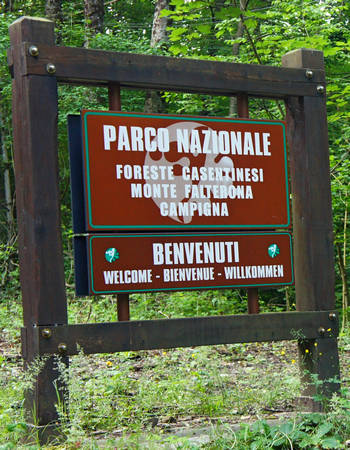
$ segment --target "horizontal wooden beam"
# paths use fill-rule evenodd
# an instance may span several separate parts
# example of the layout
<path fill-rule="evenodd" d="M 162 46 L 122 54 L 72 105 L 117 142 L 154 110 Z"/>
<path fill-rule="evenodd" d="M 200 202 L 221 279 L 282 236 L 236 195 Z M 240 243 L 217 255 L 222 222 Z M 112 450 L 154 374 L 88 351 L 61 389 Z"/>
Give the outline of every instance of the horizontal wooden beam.
<path fill-rule="evenodd" d="M 217 95 L 234 95 L 243 91 L 249 95 L 273 98 L 283 98 L 287 96 L 315 96 L 320 95 L 317 90 L 317 86 L 325 83 L 324 70 L 316 69 L 308 72 L 304 69 L 232 63 L 178 58 L 150 55 L 143 55 L 79 48 L 37 45 L 38 56 L 31 56 L 31 46 L 35 44 L 23 43 L 19 49 L 12 49 L 21 52 L 22 62 L 20 69 L 23 75 L 47 75 L 48 64 L 52 64 L 51 69 L 52 75 L 57 77 L 59 82 L 102 85 L 109 83 L 118 83 L 122 87 L 205 93 Z M 8 58 L 11 65 L 11 51 Z"/>
<path fill-rule="evenodd" d="M 107 323 L 68 325 L 61 325 L 53 327 L 36 327 L 26 331 L 34 334 L 33 339 L 36 344 L 38 355 L 59 353 L 60 349 L 67 355 L 73 355 L 78 353 L 81 348 L 85 354 L 100 353 L 105 353 L 194 346 L 266 341 L 316 339 L 334 337 L 338 335 L 338 317 L 332 312 L 325 311 L 321 312 L 297 312 L 242 315 L 188 318 Z"/>

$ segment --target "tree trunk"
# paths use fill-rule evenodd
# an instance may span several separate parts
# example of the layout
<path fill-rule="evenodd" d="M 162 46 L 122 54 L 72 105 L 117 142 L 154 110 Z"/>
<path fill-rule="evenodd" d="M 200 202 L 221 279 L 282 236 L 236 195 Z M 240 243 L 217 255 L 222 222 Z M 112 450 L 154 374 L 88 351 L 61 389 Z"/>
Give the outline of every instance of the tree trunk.
<path fill-rule="evenodd" d="M 347 272 L 347 245 L 346 247 L 347 239 L 347 234 L 348 212 L 347 195 L 346 193 L 345 202 L 344 222 L 343 233 L 343 249 L 341 249 L 341 244 L 339 243 L 336 244 L 338 260 L 338 264 L 342 281 L 342 322 L 341 331 L 343 332 L 348 325 L 349 321 L 349 292 Z"/>
<path fill-rule="evenodd" d="M 0 114 L 0 145 L 2 152 L 2 160 L 4 168 L 3 172 L 4 200 L 6 215 L 6 224 L 8 243 L 13 236 L 15 228 L 14 224 L 13 209 L 13 203 L 11 183 L 10 172 L 10 164 L 6 144 L 3 138 L 3 122 Z"/>
<path fill-rule="evenodd" d="M 237 108 L 237 97 L 235 96 L 230 98 L 229 115 L 230 116 L 237 116 L 238 113 Z M 237 39 L 243 37 L 244 31 L 244 26 L 242 18 L 242 16 L 238 24 L 237 30 L 235 35 L 235 39 Z M 239 55 L 240 47 L 240 43 L 235 43 L 233 46 L 232 53 L 235 57 Z M 249 0 L 240 0 L 240 5 L 239 5 L 242 12 L 246 10 L 248 5 Z"/>
<path fill-rule="evenodd" d="M 154 15 L 152 29 L 151 41 L 150 43 L 151 47 L 155 47 L 161 43 L 167 41 L 167 36 L 166 29 L 168 21 L 167 17 L 160 17 L 161 11 L 169 7 L 169 0 L 157 0 L 156 2 Z M 146 93 L 146 97 L 144 111 L 147 112 L 162 112 L 163 108 L 162 100 L 160 95 L 158 91 L 147 90 Z"/>
<path fill-rule="evenodd" d="M 161 17 L 160 15 L 162 10 L 169 8 L 169 0 L 157 0 L 155 7 L 155 11 L 153 20 L 151 40 L 151 47 L 154 47 L 163 41 L 166 41 L 167 38 L 166 29 L 168 21 L 167 17 Z"/>
<path fill-rule="evenodd" d="M 88 28 L 93 34 L 102 33 L 104 28 L 104 0 L 84 0 L 84 8 L 85 20 Z"/>
<path fill-rule="evenodd" d="M 45 13 L 47 18 L 53 21 L 57 24 L 58 22 L 62 22 L 62 0 L 46 0 L 45 9 Z"/>
<path fill-rule="evenodd" d="M 5 0 L 4 3 L 4 7 L 3 5 L 4 11 L 5 13 L 10 12 L 14 11 L 13 10 L 13 0 Z"/>

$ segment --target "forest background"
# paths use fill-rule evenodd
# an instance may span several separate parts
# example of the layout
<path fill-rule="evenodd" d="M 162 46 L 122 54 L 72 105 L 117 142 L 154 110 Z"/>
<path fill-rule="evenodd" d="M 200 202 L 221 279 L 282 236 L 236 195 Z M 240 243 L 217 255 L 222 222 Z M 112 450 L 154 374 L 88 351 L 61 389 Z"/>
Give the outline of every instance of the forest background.
<path fill-rule="evenodd" d="M 313 48 L 324 52 L 327 83 L 327 100 L 335 246 L 334 253 L 336 276 L 336 305 L 342 319 L 341 346 L 344 385 L 349 381 L 349 303 L 349 268 L 350 113 L 350 3 L 346 0 L 114 0 L 2 0 L 0 4 L 0 366 L 0 449 L 3 441 L 10 442 L 14 449 L 27 427 L 22 421 L 20 408 L 25 383 L 18 359 L 21 319 L 21 303 L 17 241 L 11 110 L 11 80 L 7 65 L 6 52 L 9 45 L 8 26 L 21 15 L 45 17 L 54 21 L 58 45 L 95 48 L 125 52 L 243 63 L 281 66 L 282 55 L 297 48 Z M 289 406 L 298 386 L 293 349 L 277 342 L 275 347 L 241 346 L 211 350 L 188 349 L 181 353 L 177 351 L 107 356 L 87 361 L 80 356 L 72 363 L 73 373 L 80 376 L 70 376 L 72 405 L 69 440 L 79 446 L 85 432 L 92 435 L 102 429 L 115 433 L 115 427 L 139 429 L 161 423 L 165 427 L 187 414 L 209 416 L 244 414 L 264 408 L 270 411 Z M 59 154 L 62 230 L 70 323 L 117 321 L 115 298 L 105 296 L 86 298 L 75 298 L 67 127 L 67 114 L 80 114 L 81 108 L 108 110 L 108 94 L 105 88 L 60 85 L 59 90 Z M 131 319 L 142 319 L 246 313 L 247 306 L 245 289 L 146 294 L 131 295 Z M 237 98 L 178 93 L 121 89 L 122 109 L 126 111 L 172 113 L 237 117 Z M 328 425 L 323 422 L 307 424 L 298 438 L 307 446 L 322 441 L 325 448 L 341 448 L 346 437 L 343 403 L 339 416 L 333 414 Z M 295 310 L 294 289 L 286 288 L 259 291 L 261 311 Z M 284 102 L 249 98 L 250 118 L 285 119 Z M 263 439 L 269 430 L 258 425 L 253 439 Z M 325 441 L 340 423 L 342 428 L 333 444 Z M 273 365 L 271 370 L 261 352 L 262 347 L 271 354 Z M 259 373 L 250 370 L 252 359 L 265 369 Z M 267 438 L 258 448 L 267 448 Z M 293 425 L 285 434 L 295 432 Z M 223 384 L 224 375 L 231 383 Z M 244 438 L 251 436 L 245 428 Z M 115 403 L 105 400 L 117 398 Z M 246 439 L 242 448 L 248 448 Z"/>
<path fill-rule="evenodd" d="M 50 0 L 22 1 L 8 0 L 0 2 L 0 260 L 1 299 L 5 298 L 19 301 L 19 275 L 17 243 L 11 112 L 11 81 L 6 62 L 6 51 L 9 46 L 8 27 L 12 22 L 23 15 L 45 17 L 55 21 L 58 45 L 95 48 L 127 52 L 256 64 L 280 65 L 282 55 L 297 48 L 313 48 L 324 52 L 327 82 L 327 100 L 334 226 L 336 274 L 336 304 L 342 315 L 342 329 L 346 326 L 349 316 L 349 234 L 350 145 L 350 3 L 342 0 L 278 0 L 268 1 L 246 0 L 114 0 L 110 1 L 96 0 Z M 69 165 L 68 159 L 66 121 L 67 115 L 79 113 L 81 108 L 108 109 L 107 91 L 101 88 L 61 86 L 59 93 L 59 148 L 62 224 L 67 286 L 73 302 L 73 271 Z M 218 97 L 168 92 L 122 90 L 122 110 L 219 116 L 237 116 L 236 98 Z M 167 315 L 193 315 L 192 304 L 196 303 L 198 314 L 244 312 L 246 307 L 244 290 L 191 294 L 183 306 L 169 312 L 172 306 L 162 295 L 149 295 L 147 301 Z M 284 119 L 285 111 L 283 102 L 255 99 L 249 99 L 250 118 Z M 292 287 L 261 293 L 260 300 L 263 309 L 294 309 L 294 295 Z M 134 302 L 140 302 L 146 296 L 135 296 Z M 198 308 L 198 297 L 204 301 Z"/>

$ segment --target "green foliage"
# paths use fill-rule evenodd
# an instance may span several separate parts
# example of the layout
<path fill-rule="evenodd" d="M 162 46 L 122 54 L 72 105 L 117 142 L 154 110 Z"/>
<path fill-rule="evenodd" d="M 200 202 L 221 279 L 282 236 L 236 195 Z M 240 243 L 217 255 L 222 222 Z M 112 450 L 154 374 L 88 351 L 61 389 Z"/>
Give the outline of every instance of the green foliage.
<path fill-rule="evenodd" d="M 319 448 L 323 449 L 342 448 L 350 432 L 350 393 L 346 379 L 341 395 L 332 398 L 326 413 L 295 414 L 277 422 L 275 414 L 279 411 L 296 411 L 293 402 L 299 391 L 299 376 L 294 359 L 297 351 L 292 344 L 241 344 L 171 350 L 162 350 L 123 353 L 111 355 L 85 356 L 83 352 L 72 358 L 69 371 L 57 360 L 61 378 L 70 385 L 70 402 L 69 415 L 63 403 L 57 402 L 63 432 L 66 436 L 65 448 L 94 448 L 99 444 L 106 448 L 133 448 L 131 442 L 150 442 L 150 449 L 171 442 L 178 443 L 176 448 L 245 449 L 249 448 L 262 449 Z M 43 361 L 36 362 L 29 373 L 23 374 L 16 359 L 7 357 L 0 360 L 0 442 L 15 449 L 28 431 L 22 408 L 23 389 L 31 387 L 34 377 L 42 367 Z M 208 444 L 195 445 L 191 439 L 176 437 L 185 427 L 200 427 L 202 433 L 209 433 Z M 349 355 L 344 351 L 349 345 L 349 335 L 341 340 L 340 353 L 343 366 L 349 368 Z M 234 426 L 238 421 L 242 421 L 240 427 Z"/>
<path fill-rule="evenodd" d="M 349 210 L 350 168 L 349 164 L 350 126 L 350 92 L 348 84 L 350 69 L 350 30 L 349 26 L 350 14 L 350 4 L 341 0 L 326 0 L 321 2 L 293 0 L 286 2 L 282 0 L 274 0 L 270 2 L 250 1 L 248 10 L 238 9 L 238 2 L 214 1 L 215 0 L 187 2 L 177 0 L 170 3 L 172 8 L 162 14 L 173 19 L 169 28 L 170 52 L 176 56 L 276 65 L 280 65 L 282 56 L 287 52 L 303 47 L 324 51 L 328 88 L 327 99 L 334 226 L 336 243 L 340 246 L 346 273 L 348 280 L 350 276 L 349 253 Z M 165 95 L 169 109 L 176 111 L 215 115 L 228 115 L 228 104 L 216 99 L 209 104 L 204 96 L 193 96 L 173 93 Z M 282 106 L 276 102 L 258 99 L 250 99 L 250 117 L 257 118 L 283 119 L 285 114 Z M 346 288 L 337 263 L 336 299 L 340 310 Z M 233 46 L 239 47 L 238 52 L 233 53 Z M 243 32 L 239 33 L 239 25 L 243 24 Z M 338 263 L 340 257 L 337 251 L 335 258 Z M 201 31 L 203 24 L 208 28 Z"/>
<path fill-rule="evenodd" d="M 179 291 L 167 293 L 160 292 L 156 293 L 132 294 L 130 298 L 130 311 L 132 320 L 140 320 L 185 317 L 204 316 L 225 315 L 246 313 L 247 306 L 247 293 L 245 289 L 237 290 L 223 289 L 225 290 Z M 111 296 L 100 296 L 96 297 L 69 298 L 69 323 L 109 322 L 117 320 L 117 311 L 115 298 Z M 260 305 L 263 312 L 285 310 L 285 298 L 286 288 L 278 290 L 267 290 L 261 292 Z M 288 291 L 291 311 L 295 309 L 293 293 Z"/>
<path fill-rule="evenodd" d="M 225 47 L 221 42 L 216 40 L 216 22 L 226 14 L 239 14 L 239 8 L 230 7 L 220 8 L 215 0 L 186 2 L 173 0 L 170 3 L 171 10 L 163 11 L 162 15 L 171 19 L 173 24 L 168 27 L 169 33 L 169 39 L 172 44 L 169 48 L 169 51 L 176 56 L 187 56 L 194 57 L 209 56 L 216 57 L 219 49 L 229 55 L 229 49 L 225 52 Z"/>
<path fill-rule="evenodd" d="M 350 34 L 349 27 L 350 5 L 342 0 L 326 0 L 322 2 L 293 0 L 289 1 L 275 0 L 267 2 L 251 0 L 243 11 L 238 2 L 222 0 L 199 0 L 188 2 L 181 0 L 171 0 L 168 9 L 161 14 L 169 19 L 168 28 L 169 42 L 157 48 L 150 48 L 150 39 L 155 3 L 147 0 L 121 0 L 105 3 L 104 33 L 93 35 L 86 25 L 83 4 L 77 0 L 62 0 L 62 18 L 56 24 L 56 33 L 60 45 L 79 46 L 145 54 L 157 53 L 204 59 L 280 65 L 282 54 L 300 47 L 313 47 L 324 51 L 328 81 L 328 106 L 330 149 L 335 238 L 345 255 L 344 264 L 349 278 L 349 221 L 346 214 L 349 209 L 349 145 L 350 139 L 349 110 Z M 72 285 L 73 273 L 72 260 L 69 164 L 68 159 L 66 121 L 67 114 L 79 114 L 81 108 L 108 109 L 107 89 L 75 86 L 59 86 L 59 152 L 63 237 L 67 285 Z M 45 12 L 45 0 L 37 1 L 11 2 L 6 10 L 4 1 L 0 6 L 0 90 L 1 136 L 10 156 L 12 152 L 11 105 L 11 83 L 6 62 L 6 50 L 9 44 L 7 26 L 22 14 L 43 16 Z M 171 113 L 225 116 L 230 115 L 230 99 L 226 97 L 167 92 L 162 94 L 165 104 L 165 112 Z M 9 245 L 7 235 L 7 220 L 2 207 L 0 216 L 1 264 L 7 263 L 6 287 L 13 293 L 17 284 L 10 284 L 18 278 L 18 264 L 15 254 L 15 242 L 10 242 L 11 253 L 3 259 Z M 263 118 L 280 119 L 284 117 L 284 109 L 281 103 L 263 99 L 250 99 L 250 114 L 252 118 Z M 123 90 L 122 95 L 123 110 L 143 111 L 146 96 L 144 91 Z M 284 290 L 274 291 L 272 303 L 266 293 L 262 294 L 262 306 L 265 310 L 277 304 L 279 309 L 284 302 Z M 339 309 L 342 301 L 344 284 L 337 266 L 336 298 Z M 191 300 L 196 294 L 190 293 L 183 296 L 185 314 L 190 314 L 189 303 L 197 310 L 196 301 Z M 201 293 L 200 300 L 205 299 L 202 313 L 215 313 L 214 309 L 209 308 L 211 294 Z M 235 300 L 229 295 L 226 302 L 241 311 L 240 300 Z M 166 310 L 165 314 L 172 315 L 171 308 L 165 308 L 159 295 L 159 310 Z M 4 165 L 0 162 L 0 182 L 2 187 Z M 230 307 L 220 305 L 217 312 L 228 311 Z M 14 179 L 10 160 L 12 190 L 14 188 Z M 243 32 L 237 33 L 243 22 Z M 240 49 L 233 53 L 233 45 Z M 240 299 L 238 292 L 233 297 Z"/>
<path fill-rule="evenodd" d="M 281 428 L 277 426 L 244 425 L 245 433 L 232 431 L 230 423 L 259 417 L 265 421 L 279 411 L 295 411 L 294 401 L 299 394 L 300 384 L 297 363 L 296 343 L 274 343 L 240 344 L 168 350 L 159 350 L 87 356 L 82 353 L 73 357 L 68 371 L 58 362 L 62 378 L 68 382 L 70 390 L 69 422 L 64 405 L 58 401 L 57 405 L 67 438 L 66 445 L 72 448 L 77 444 L 86 449 L 98 445 L 101 433 L 106 436 L 106 448 L 128 448 L 131 441 L 145 440 L 144 432 L 152 442 L 167 442 L 176 431 L 187 424 L 202 427 L 214 422 L 212 440 L 207 448 L 228 448 L 235 442 L 240 443 L 242 449 L 249 448 L 248 442 L 256 448 L 285 448 L 270 445 L 275 439 L 278 443 L 285 434 L 297 446 L 305 438 L 307 443 L 314 442 L 325 447 L 336 440 L 342 443 L 350 432 L 349 361 L 350 337 L 348 332 L 341 337 L 339 347 L 343 376 L 342 396 L 333 398 L 325 415 L 300 416 Z M 0 342 L 7 342 L 6 350 L 0 357 L 0 442 L 16 448 L 27 430 L 21 425 L 27 422 L 23 416 L 23 391 L 30 386 L 44 361 L 38 361 L 28 373 L 23 372 L 22 363 L 18 355 L 21 308 L 19 303 L 9 300 L 6 304 L 0 303 Z M 221 291 L 193 293 L 192 298 L 180 297 L 186 293 L 175 293 L 170 308 L 164 300 L 154 299 L 148 294 L 132 300 L 133 319 L 153 317 L 163 318 L 165 314 L 175 313 L 206 315 L 226 305 L 219 296 Z M 116 307 L 114 298 L 106 296 L 98 299 L 77 299 L 69 303 L 70 323 L 116 321 Z M 198 305 L 188 304 L 182 311 L 180 303 L 194 302 L 197 297 Z M 122 441 L 116 440 L 116 435 L 125 437 Z M 188 445 L 183 437 L 179 444 Z M 330 430 L 325 432 L 324 422 Z M 259 430 L 265 430 L 262 436 Z"/>
<path fill-rule="evenodd" d="M 7 242 L 8 234 L 8 227 L 6 215 L 7 206 L 1 195 L 4 184 L 3 185 L 4 180 L 3 176 L 5 169 L 10 169 L 13 184 L 12 160 L 11 162 L 12 140 L 11 107 L 11 81 L 9 72 L 7 66 L 7 49 L 9 45 L 8 26 L 14 19 L 13 15 L 2 17 L 0 13 L 0 243 L 6 246 L 10 243 Z M 6 164 L 2 158 L 3 149 L 6 149 L 10 162 Z"/>
<path fill-rule="evenodd" d="M 275 449 L 288 449 L 292 448 L 305 449 L 317 448 L 326 449 L 339 449 L 343 448 L 344 441 L 340 436 L 334 433 L 334 428 L 332 424 L 328 422 L 324 422 L 325 417 L 310 414 L 302 417 L 294 421 L 289 421 L 280 425 L 271 426 L 267 422 L 263 420 L 256 422 L 252 425 L 244 424 L 234 436 L 235 448 L 242 450 L 248 448 L 256 450 Z M 232 439 L 221 438 L 218 443 L 215 440 L 215 448 L 223 448 L 232 444 Z"/>
<path fill-rule="evenodd" d="M 146 319 L 159 316 L 168 317 L 185 317 L 198 316 L 223 315 L 237 313 L 244 313 L 246 309 L 246 303 L 245 299 L 238 290 L 213 290 L 209 291 L 194 291 L 186 292 L 180 291 L 169 294 L 165 293 L 151 294 L 133 294 L 132 299 L 131 308 L 135 315 L 143 319 Z"/>
<path fill-rule="evenodd" d="M 0 242 L 0 287 L 3 295 L 1 296 L 3 301 L 6 298 L 16 297 L 18 293 L 19 265 L 17 259 L 17 249 L 15 245 L 10 243 L 2 244 Z"/>
<path fill-rule="evenodd" d="M 300 47 L 316 48 L 324 52 L 328 85 L 327 98 L 335 239 L 345 256 L 344 263 L 349 278 L 349 199 L 350 177 L 349 153 L 350 135 L 350 27 L 350 4 L 341 0 L 295 0 L 249 1 L 249 9 L 241 10 L 238 1 L 224 0 L 171 0 L 169 10 L 162 13 L 169 18 L 169 42 L 153 49 L 149 45 L 154 9 L 154 0 L 121 0 L 105 3 L 105 32 L 95 35 L 88 29 L 84 14 L 83 2 L 62 0 L 62 19 L 56 23 L 56 33 L 60 45 L 149 54 L 162 54 L 201 59 L 279 65 L 283 54 Z M 162 440 L 162 433 L 175 421 L 190 417 L 206 422 L 224 416 L 229 419 L 242 414 L 265 416 L 269 410 L 290 409 L 299 387 L 294 351 L 280 344 L 239 345 L 177 350 L 129 353 L 88 358 L 82 355 L 73 358 L 69 371 L 62 370 L 62 376 L 71 385 L 71 424 L 62 405 L 58 404 L 71 448 L 95 448 L 94 433 L 103 429 L 109 434 L 110 448 L 117 446 L 112 432 L 148 432 L 156 445 Z M 7 341 L 7 352 L 0 355 L 0 448 L 17 448 L 28 429 L 23 414 L 23 391 L 31 385 L 41 364 L 35 364 L 31 372 L 23 373 L 18 359 L 19 331 L 22 322 L 19 298 L 19 271 L 15 236 L 9 238 L 6 214 L 0 209 L 0 345 Z M 252 425 L 243 424 L 238 432 L 218 427 L 208 448 L 338 448 L 343 448 L 345 439 L 350 436 L 349 361 L 349 339 L 345 331 L 340 341 L 345 388 L 341 395 L 333 398 L 326 415 L 313 414 L 300 416 L 281 425 L 271 425 L 264 419 Z M 60 86 L 58 131 L 63 241 L 71 323 L 117 321 L 114 297 L 75 299 L 73 293 L 72 235 L 66 121 L 67 114 L 79 114 L 81 108 L 108 109 L 107 90 L 101 87 Z M 133 319 L 219 315 L 246 312 L 246 293 L 242 290 L 213 290 L 131 295 L 131 313 Z M 0 131 L 2 143 L 12 154 L 11 81 L 6 59 L 6 51 L 9 45 L 8 26 L 21 15 L 45 16 L 45 1 L 0 2 Z M 230 98 L 167 92 L 162 94 L 168 113 L 229 116 Z M 260 292 L 262 311 L 285 309 L 286 293 L 292 310 L 295 296 L 292 288 Z M 283 106 L 272 100 L 250 99 L 251 118 L 284 118 Z M 144 111 L 145 92 L 122 89 L 123 110 Z M 342 282 L 337 268 L 336 299 L 339 308 L 342 300 Z M 1 159 L 0 168 L 1 197 L 5 165 Z M 190 443 L 179 440 L 179 448 L 198 448 Z M 11 185 L 14 190 L 13 163 L 11 159 Z M 274 365 L 268 365 L 271 351 L 275 356 Z M 128 435 L 125 441 L 128 446 L 132 440 Z M 237 33 L 243 22 L 243 33 Z"/>
<path fill-rule="evenodd" d="M 219 437 L 217 434 L 212 442 L 214 446 L 208 448 L 231 448 L 231 445 L 238 449 L 245 449 L 247 448 L 259 450 L 272 449 L 288 449 L 292 448 L 305 449 L 340 449 L 344 448 L 344 444 L 350 432 L 350 417 L 349 412 L 350 402 L 349 391 L 346 391 L 342 397 L 335 396 L 332 400 L 330 412 L 324 414 L 316 413 L 302 414 L 298 415 L 294 420 L 287 421 L 281 424 L 271 425 L 264 420 L 260 420 L 251 425 L 247 424 L 241 424 L 239 431 L 235 433 L 231 432 L 231 436 Z"/>
<path fill-rule="evenodd" d="M 61 418 L 65 425 L 69 443 L 85 440 L 92 429 L 101 429 L 112 432 L 115 428 L 135 433 L 150 431 L 156 427 L 160 430 L 168 424 L 174 423 L 190 416 L 204 420 L 225 415 L 229 417 L 276 408 L 289 404 L 298 386 L 296 368 L 292 365 L 286 366 L 283 377 L 266 367 L 265 375 L 275 387 L 272 391 L 267 388 L 266 380 L 252 368 L 252 363 L 266 364 L 265 346 L 231 345 L 233 346 L 141 352 L 130 352 L 121 354 L 89 358 L 82 354 L 73 358 L 69 371 L 63 369 L 62 375 L 70 387 L 70 402 L 69 423 L 64 408 L 60 409 Z M 235 373 L 233 377 L 232 369 L 235 365 Z M 279 346 L 274 349 L 278 355 Z"/>
<path fill-rule="evenodd" d="M 27 371 L 23 371 L 18 359 L 15 355 L 7 355 L 6 359 L 0 356 L 0 449 L 10 449 L 18 448 L 26 437 L 34 442 L 37 440 L 34 431 L 28 423 L 24 413 L 23 404 L 23 395 L 25 391 L 29 391 L 33 388 L 36 377 L 41 370 L 45 362 L 45 358 L 36 360 L 31 365 Z"/>

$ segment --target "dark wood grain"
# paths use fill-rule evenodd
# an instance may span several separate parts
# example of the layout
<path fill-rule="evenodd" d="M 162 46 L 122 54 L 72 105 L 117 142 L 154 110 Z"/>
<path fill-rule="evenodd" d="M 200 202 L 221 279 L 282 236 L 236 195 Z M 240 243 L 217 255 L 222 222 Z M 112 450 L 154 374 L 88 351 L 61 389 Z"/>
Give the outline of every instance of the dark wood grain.
<path fill-rule="evenodd" d="M 317 95 L 316 84 L 324 81 L 324 70 L 314 70 L 314 75 L 312 79 L 306 78 L 304 69 L 253 65 L 199 60 L 174 58 L 159 56 L 130 54 L 80 48 L 40 46 L 38 57 L 31 57 L 28 53 L 29 44 L 24 44 L 21 49 L 24 60 L 23 67 L 23 74 L 34 74 L 41 75 L 46 74 L 46 66 L 49 62 L 55 64 L 57 81 L 65 82 L 106 84 L 111 83 L 119 83 L 121 87 L 193 92 L 204 92 L 208 94 L 229 95 L 242 92 L 252 95 L 271 97 L 283 97 L 287 95 Z"/>
<path fill-rule="evenodd" d="M 324 399 L 331 398 L 332 395 L 340 390 L 340 373 L 338 353 L 337 341 L 335 337 L 332 338 L 317 339 L 301 341 L 298 346 L 299 358 L 299 363 L 301 370 L 301 381 L 304 404 L 311 410 L 322 410 L 324 405 L 319 401 L 315 401 L 315 396 L 319 396 L 320 399 Z"/>
<path fill-rule="evenodd" d="M 116 111 L 121 111 L 121 92 L 120 85 L 116 83 L 109 83 L 108 87 L 108 91 L 109 109 Z M 130 320 L 130 309 L 129 294 L 117 294 L 117 312 L 119 321 L 126 321 Z"/>
<path fill-rule="evenodd" d="M 259 296 L 257 288 L 248 288 L 247 291 L 248 313 L 251 314 L 259 314 Z M 237 95 L 237 110 L 239 118 L 249 118 L 249 103 L 248 94 L 242 93 Z"/>
<path fill-rule="evenodd" d="M 320 311 L 334 308 L 335 302 L 334 285 L 335 281 L 334 268 L 333 233 L 330 181 L 326 104 L 325 91 L 317 96 L 291 97 L 286 100 L 287 116 L 287 131 L 290 150 L 289 154 L 292 201 L 296 306 L 298 311 Z M 313 396 L 318 393 L 330 398 L 333 393 L 339 390 L 341 384 L 329 382 L 329 379 L 340 379 L 338 350 L 336 339 L 306 340 L 299 344 L 299 364 L 302 377 L 303 395 L 313 410 L 323 406 L 314 401 Z M 288 67 L 296 65 L 312 69 L 324 67 L 323 55 L 320 51 L 301 49 L 283 56 L 283 65 Z M 312 374 L 316 374 L 321 384 L 316 384 Z"/>
<path fill-rule="evenodd" d="M 108 95 L 109 109 L 112 110 L 117 111 L 121 111 L 121 92 L 120 85 L 116 83 L 110 83 L 108 86 Z"/>
<path fill-rule="evenodd" d="M 19 240 L 20 272 L 25 325 L 66 323 L 67 319 L 63 259 L 60 226 L 59 187 L 57 148 L 57 84 L 54 77 L 30 76 L 25 77 L 15 76 L 13 83 L 13 126 L 17 217 Z M 22 37 L 23 31 L 20 26 L 29 22 L 25 20 L 16 22 L 10 27 L 11 35 L 15 41 L 16 29 Z M 15 51 L 14 56 L 15 73 L 17 73 L 16 67 L 20 64 L 20 57 Z M 41 31 L 43 24 L 39 22 Z"/>
<path fill-rule="evenodd" d="M 286 102 L 287 112 L 287 127 L 288 141 L 290 150 L 289 154 L 292 200 L 296 301 L 298 310 L 327 310 L 333 308 L 335 299 L 334 286 L 333 230 L 332 217 L 329 160 L 326 108 L 326 94 L 321 94 L 316 97 L 289 97 Z M 307 65 L 307 50 L 299 50 L 304 54 L 298 58 Z M 315 53 L 311 50 L 310 65 L 315 63 Z M 323 67 L 322 52 L 317 52 L 320 58 L 319 65 Z M 288 61 L 287 54 L 283 60 L 286 65 Z M 292 60 L 297 59 L 293 51 Z"/>
<path fill-rule="evenodd" d="M 11 46 L 15 46 L 23 43 L 24 42 L 32 42 L 38 45 L 44 45 L 51 46 L 55 44 L 54 27 L 54 22 L 43 18 L 23 16 L 13 22 L 9 28 L 9 31 Z"/>
<path fill-rule="evenodd" d="M 20 276 L 23 307 L 23 319 L 26 331 L 23 335 L 22 345 L 25 350 L 26 364 L 32 361 L 39 353 L 37 336 L 32 332 L 38 325 L 67 324 L 67 314 L 63 259 L 60 225 L 59 187 L 57 145 L 57 80 L 49 76 L 22 76 L 23 57 L 17 44 L 22 41 L 34 41 L 38 44 L 54 42 L 52 22 L 27 18 L 22 18 L 13 23 L 10 28 L 11 44 L 13 48 L 11 53 L 13 66 L 13 122 L 17 217 L 19 241 Z M 58 376 L 54 368 L 54 358 L 49 358 L 38 375 L 33 390 L 26 395 L 27 413 L 35 415 L 31 419 L 33 423 L 46 424 L 58 419 L 55 403 L 57 403 L 57 393 L 52 382 Z"/>
<path fill-rule="evenodd" d="M 66 343 L 68 355 L 76 354 L 81 347 L 86 354 L 97 353 L 127 351 L 207 345 L 299 339 L 315 339 L 320 337 L 319 328 L 332 329 L 330 333 L 326 331 L 324 337 L 336 336 L 338 332 L 338 321 L 330 321 L 328 312 L 292 312 L 290 313 L 275 313 L 255 315 L 237 315 L 231 316 L 154 320 L 62 326 L 50 328 L 52 335 L 51 339 L 46 339 L 41 335 L 43 327 L 36 329 L 41 354 L 50 354 L 57 353 L 59 343 Z"/>

